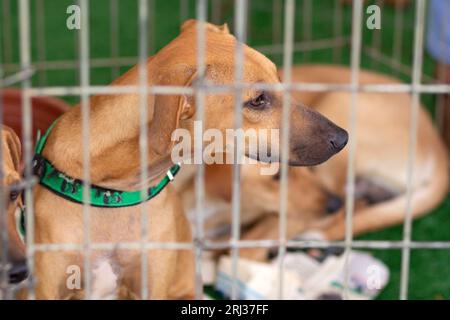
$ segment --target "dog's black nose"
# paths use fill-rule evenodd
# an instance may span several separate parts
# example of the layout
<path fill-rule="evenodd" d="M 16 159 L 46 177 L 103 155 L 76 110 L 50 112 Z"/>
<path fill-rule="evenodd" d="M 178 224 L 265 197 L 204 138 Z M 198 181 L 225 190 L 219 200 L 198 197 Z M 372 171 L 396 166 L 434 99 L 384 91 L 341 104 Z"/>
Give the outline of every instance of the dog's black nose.
<path fill-rule="evenodd" d="M 327 199 L 325 208 L 327 213 L 331 213 L 330 214 L 335 212 L 342 208 L 343 204 L 343 200 L 338 196 L 333 194 L 330 194 Z"/>
<path fill-rule="evenodd" d="M 336 151 L 337 152 L 343 149 L 347 143 L 348 141 L 348 133 L 344 129 L 338 128 L 337 129 L 335 133 L 334 133 L 330 139 L 330 143 L 332 146 Z"/>
<path fill-rule="evenodd" d="M 22 261 L 20 262 L 15 262 L 12 267 L 9 271 L 9 282 L 14 284 L 22 281 L 28 277 L 28 270 L 27 266 L 26 261 Z"/>

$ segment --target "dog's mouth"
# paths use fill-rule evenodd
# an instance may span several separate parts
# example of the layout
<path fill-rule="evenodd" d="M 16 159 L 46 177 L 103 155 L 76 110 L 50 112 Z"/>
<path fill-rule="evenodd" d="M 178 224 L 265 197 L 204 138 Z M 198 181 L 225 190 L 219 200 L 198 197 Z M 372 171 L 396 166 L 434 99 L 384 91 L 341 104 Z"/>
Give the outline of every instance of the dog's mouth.
<path fill-rule="evenodd" d="M 298 141 L 298 139 L 291 139 L 290 146 L 288 164 L 291 166 L 316 166 L 328 160 L 334 155 L 340 152 L 347 145 L 349 137 L 347 131 L 334 125 L 333 131 L 325 136 L 316 136 L 310 139 L 306 139 L 302 141 Z M 255 153 L 245 152 L 245 156 L 263 163 L 270 163 L 281 162 L 280 158 L 281 150 L 274 150 L 277 152 L 273 152 L 272 148 L 268 148 L 268 150 L 259 150 Z"/>
<path fill-rule="evenodd" d="M 270 164 L 273 163 L 279 162 L 279 157 L 272 154 L 271 150 L 269 150 L 264 154 L 259 153 L 253 154 L 254 153 L 251 154 L 247 152 L 246 151 L 245 156 L 251 159 L 257 160 L 257 161 Z"/>
<path fill-rule="evenodd" d="M 309 146 L 301 145 L 295 147 L 291 149 L 289 160 L 288 162 L 290 166 L 315 166 L 320 164 L 326 161 L 333 156 L 336 152 L 330 147 L 323 148 L 319 151 L 317 147 L 314 151 Z"/>

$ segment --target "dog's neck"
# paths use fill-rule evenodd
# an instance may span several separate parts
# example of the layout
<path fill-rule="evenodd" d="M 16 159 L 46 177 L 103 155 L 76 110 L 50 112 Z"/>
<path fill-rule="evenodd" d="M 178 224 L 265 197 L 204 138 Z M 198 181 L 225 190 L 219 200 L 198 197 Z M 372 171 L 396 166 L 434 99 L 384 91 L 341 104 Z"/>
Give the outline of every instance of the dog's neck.
<path fill-rule="evenodd" d="M 69 176 L 79 179 L 83 179 L 83 150 L 90 153 L 90 175 L 91 183 L 104 187 L 125 190 L 135 190 L 143 188 L 140 177 L 140 150 L 139 145 L 140 123 L 140 94 L 121 94 L 120 95 L 98 96 L 90 98 L 89 128 L 90 126 L 89 142 L 86 146 L 82 141 L 82 109 L 79 104 L 60 118 L 48 140 L 42 155 L 52 162 L 57 169 L 62 171 Z M 161 153 L 160 148 L 161 138 L 148 131 L 148 148 L 147 185 L 152 184 L 163 176 L 172 164 L 169 152 Z M 134 68 L 117 80 L 113 84 L 128 85 L 137 83 L 137 70 Z M 154 96 L 148 96 L 148 118 L 146 122 L 148 128 L 153 116 L 153 111 Z"/>

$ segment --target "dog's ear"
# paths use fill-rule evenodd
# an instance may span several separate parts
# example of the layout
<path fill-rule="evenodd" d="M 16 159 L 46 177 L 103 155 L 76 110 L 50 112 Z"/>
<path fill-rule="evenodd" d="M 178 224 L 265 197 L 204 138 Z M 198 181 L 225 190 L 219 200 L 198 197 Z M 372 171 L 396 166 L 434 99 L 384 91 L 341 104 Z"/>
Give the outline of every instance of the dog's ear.
<path fill-rule="evenodd" d="M 20 172 L 21 156 L 21 144 L 19 139 L 16 133 L 10 128 L 6 126 L 2 126 L 2 142 L 4 158 L 10 158 L 15 171 Z"/>
<path fill-rule="evenodd" d="M 153 140 L 152 146 L 155 152 L 161 155 L 167 155 L 171 150 L 174 143 L 171 139 L 173 131 L 180 127 L 180 121 L 188 119 L 193 117 L 195 113 L 195 97 L 192 95 L 183 95 L 156 95 L 154 99 L 153 115 L 149 129 L 149 139 Z M 188 87 L 192 85 L 196 79 L 197 75 L 196 68 L 185 65 L 179 65 L 166 71 L 166 75 L 162 76 L 164 80 L 160 85 L 184 86 Z M 157 139 L 156 144 L 154 139 Z"/>
<path fill-rule="evenodd" d="M 209 31 L 224 34 L 230 34 L 230 32 L 227 24 L 226 23 L 222 25 L 217 25 L 205 22 L 206 30 Z M 184 22 L 181 27 L 181 32 L 183 32 L 187 30 L 189 30 L 196 27 L 198 23 L 198 21 L 193 19 L 191 19 Z"/>
<path fill-rule="evenodd" d="M 183 32 L 191 28 L 194 28 L 197 22 L 197 20 L 191 19 L 187 20 L 181 25 L 181 32 Z"/>

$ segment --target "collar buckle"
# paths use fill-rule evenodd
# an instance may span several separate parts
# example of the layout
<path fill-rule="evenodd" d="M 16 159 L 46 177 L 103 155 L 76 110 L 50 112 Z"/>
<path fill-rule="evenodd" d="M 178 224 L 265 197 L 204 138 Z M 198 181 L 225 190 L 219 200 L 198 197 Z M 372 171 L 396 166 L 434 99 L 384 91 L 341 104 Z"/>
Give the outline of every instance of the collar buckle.
<path fill-rule="evenodd" d="M 33 158 L 32 166 L 32 170 L 33 174 L 40 178 L 44 176 L 45 170 L 45 159 L 39 154 L 35 154 Z"/>

